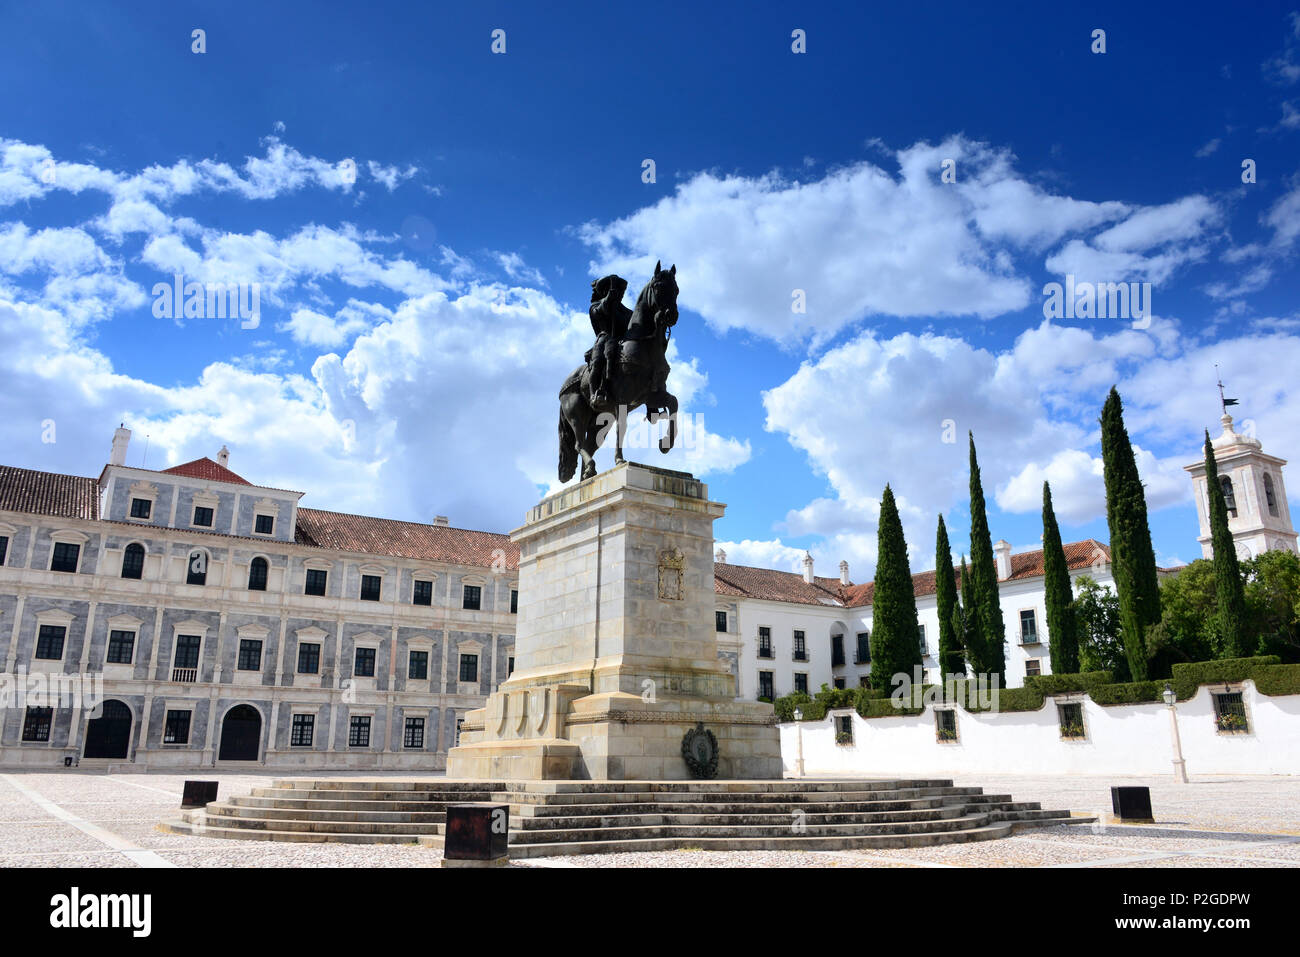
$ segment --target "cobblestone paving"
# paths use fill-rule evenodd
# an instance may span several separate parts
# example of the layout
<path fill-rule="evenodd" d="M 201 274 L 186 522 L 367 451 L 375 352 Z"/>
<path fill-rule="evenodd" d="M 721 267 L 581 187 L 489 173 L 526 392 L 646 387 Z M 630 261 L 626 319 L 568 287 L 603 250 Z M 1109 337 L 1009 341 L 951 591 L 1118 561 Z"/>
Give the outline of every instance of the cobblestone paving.
<path fill-rule="evenodd" d="M 1284 777 L 1205 777 L 1183 786 L 1167 778 L 1004 776 L 957 776 L 956 783 L 1103 818 L 1098 824 L 1025 829 L 1004 840 L 911 849 L 822 852 L 731 852 L 692 850 L 517 860 L 515 867 L 1092 867 L 1300 867 L 1300 779 Z M 136 867 L 169 865 L 181 867 L 438 867 L 440 851 L 413 845 L 360 845 L 236 841 L 168 834 L 157 829 L 158 821 L 176 817 L 185 777 L 219 780 L 222 797 L 269 785 L 272 775 L 209 773 L 199 775 L 0 771 L 0 866 Z M 1157 821 L 1151 825 L 1120 825 L 1109 821 L 1109 787 L 1118 784 L 1150 786 Z M 37 799 L 56 805 L 65 817 L 56 816 Z"/>

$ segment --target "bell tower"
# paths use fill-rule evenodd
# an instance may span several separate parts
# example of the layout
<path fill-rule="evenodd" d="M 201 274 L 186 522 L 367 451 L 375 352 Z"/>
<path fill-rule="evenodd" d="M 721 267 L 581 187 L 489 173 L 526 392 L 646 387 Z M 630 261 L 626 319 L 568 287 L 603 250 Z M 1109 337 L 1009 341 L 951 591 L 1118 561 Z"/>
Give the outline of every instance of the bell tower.
<path fill-rule="evenodd" d="M 1228 523 L 1240 558 L 1254 557 L 1267 550 L 1285 550 L 1297 553 L 1297 534 L 1292 524 L 1283 476 L 1286 460 L 1263 452 L 1261 442 L 1251 434 L 1237 432 L 1227 406 L 1236 404 L 1236 399 L 1224 399 L 1220 382 L 1223 434 L 1211 440 L 1221 484 L 1228 510 Z M 1184 466 L 1193 479 L 1203 558 L 1212 558 L 1208 492 L 1204 460 Z"/>

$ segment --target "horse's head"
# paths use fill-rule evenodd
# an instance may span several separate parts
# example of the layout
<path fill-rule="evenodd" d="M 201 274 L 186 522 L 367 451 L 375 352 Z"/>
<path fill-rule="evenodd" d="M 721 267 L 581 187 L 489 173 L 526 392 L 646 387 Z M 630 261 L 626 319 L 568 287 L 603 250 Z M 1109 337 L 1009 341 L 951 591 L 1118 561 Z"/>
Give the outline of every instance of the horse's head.
<path fill-rule="evenodd" d="M 661 269 L 661 262 L 657 262 L 653 276 L 646 288 L 647 300 L 652 307 L 657 329 L 666 329 L 676 324 L 678 317 L 677 303 L 678 289 L 675 279 L 675 264 L 667 271 Z"/>

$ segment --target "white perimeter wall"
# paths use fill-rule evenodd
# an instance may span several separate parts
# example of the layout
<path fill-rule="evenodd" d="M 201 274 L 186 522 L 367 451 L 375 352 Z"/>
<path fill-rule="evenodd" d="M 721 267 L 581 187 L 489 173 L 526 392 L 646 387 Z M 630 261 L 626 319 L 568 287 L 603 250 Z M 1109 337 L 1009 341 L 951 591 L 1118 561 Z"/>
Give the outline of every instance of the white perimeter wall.
<path fill-rule="evenodd" d="M 959 773 L 1056 774 L 1172 774 L 1173 751 L 1169 710 L 1163 703 L 1099 706 L 1086 697 L 1049 698 L 1040 711 L 972 714 L 957 708 L 958 742 L 940 744 L 936 739 L 934 710 L 927 708 L 921 715 L 863 719 L 854 712 L 836 711 L 821 721 L 802 722 L 803 774 L 949 775 Z M 1226 734 L 1216 731 L 1210 686 L 1202 686 L 1194 698 L 1177 704 L 1178 725 L 1188 773 L 1300 774 L 1300 695 L 1270 697 L 1259 694 L 1250 680 L 1241 684 L 1250 730 L 1248 734 Z M 1086 740 L 1061 740 L 1056 699 L 1082 702 Z M 790 773 L 796 772 L 797 728 L 792 722 L 780 726 L 784 768 Z M 851 714 L 854 740 L 852 745 L 836 745 L 832 715 Z"/>

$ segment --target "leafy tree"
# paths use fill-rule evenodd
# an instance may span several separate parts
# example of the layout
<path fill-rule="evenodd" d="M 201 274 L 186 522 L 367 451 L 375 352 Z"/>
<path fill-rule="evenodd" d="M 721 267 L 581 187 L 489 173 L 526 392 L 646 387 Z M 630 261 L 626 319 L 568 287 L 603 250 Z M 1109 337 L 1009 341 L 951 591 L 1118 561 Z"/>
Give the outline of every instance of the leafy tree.
<path fill-rule="evenodd" d="M 1043 487 L 1043 541 L 1045 598 L 1051 668 L 1054 674 L 1076 673 L 1079 669 L 1079 644 L 1072 605 L 1073 595 L 1068 566 L 1052 504 L 1050 485 L 1045 481 Z"/>
<path fill-rule="evenodd" d="M 1162 616 L 1159 626 L 1148 635 L 1148 643 L 1159 646 L 1177 660 L 1198 661 L 1226 657 L 1217 633 L 1214 565 L 1209 560 L 1198 559 L 1167 578 L 1160 583 Z"/>
<path fill-rule="evenodd" d="M 1073 604 L 1079 642 L 1080 672 L 1110 671 L 1116 682 L 1132 681 L 1125 649 L 1120 639 L 1119 604 L 1117 593 L 1087 576 L 1080 576 L 1075 582 L 1077 595 Z"/>
<path fill-rule="evenodd" d="M 975 609 L 979 619 L 980 640 L 973 663 L 977 674 L 998 674 L 1000 684 L 1005 684 L 1005 625 L 1001 610 L 996 567 L 987 520 L 985 503 L 973 436 L 970 432 L 969 445 L 971 532 L 971 571 Z"/>
<path fill-rule="evenodd" d="M 939 515 L 938 522 L 936 548 L 936 598 L 939 628 L 939 646 L 940 680 L 949 675 L 966 675 L 962 644 L 961 622 L 958 612 L 958 596 L 949 540 L 943 516 Z"/>
<path fill-rule="evenodd" d="M 1217 610 L 1216 622 L 1225 657 L 1242 657 L 1250 654 L 1257 645 L 1257 640 L 1248 635 L 1245 597 L 1235 544 L 1228 523 L 1226 502 L 1220 483 L 1214 450 L 1207 430 L 1205 434 L 1204 448 Z"/>
<path fill-rule="evenodd" d="M 1155 558 L 1149 530 L 1144 491 L 1122 414 L 1122 404 L 1117 390 L 1112 387 L 1103 408 L 1101 418 L 1101 444 L 1113 570 L 1119 604 L 1120 633 L 1133 679 L 1139 681 L 1170 676 L 1169 661 L 1163 656 L 1148 660 L 1145 631 L 1160 621 L 1160 597 Z"/>
<path fill-rule="evenodd" d="M 1272 550 L 1242 562 L 1241 567 L 1244 578 L 1251 633 L 1260 636 L 1257 654 L 1277 654 L 1287 663 L 1300 662 L 1300 557 L 1291 551 Z"/>
<path fill-rule="evenodd" d="M 893 492 L 887 484 L 881 500 L 878 530 L 878 550 L 874 589 L 871 643 L 872 659 L 871 684 L 879 691 L 891 690 L 893 676 L 900 672 L 912 677 L 914 667 L 922 663 L 919 641 L 920 633 L 906 543 Z"/>

